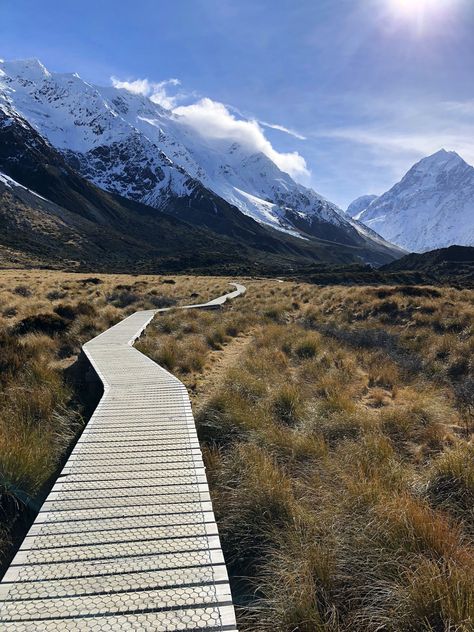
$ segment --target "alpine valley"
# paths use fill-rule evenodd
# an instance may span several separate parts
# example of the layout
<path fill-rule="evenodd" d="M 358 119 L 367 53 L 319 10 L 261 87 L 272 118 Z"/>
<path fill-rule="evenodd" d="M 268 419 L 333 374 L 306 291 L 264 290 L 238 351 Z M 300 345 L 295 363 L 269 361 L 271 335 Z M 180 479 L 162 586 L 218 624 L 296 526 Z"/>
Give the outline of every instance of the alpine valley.
<path fill-rule="evenodd" d="M 404 255 L 404 250 L 391 244 L 309 188 L 297 183 L 264 153 L 252 151 L 243 143 L 206 136 L 206 130 L 188 126 L 186 119 L 143 96 L 120 88 L 92 86 L 75 74 L 50 73 L 38 60 L 0 62 L 0 193 L 1 251 L 4 258 L 19 262 L 30 256 L 36 263 L 56 260 L 64 265 L 84 267 L 92 264 L 109 269 L 152 269 L 165 266 L 178 269 L 237 265 L 256 270 L 293 269 L 304 264 L 325 263 L 336 264 L 367 263 L 378 266 Z"/>

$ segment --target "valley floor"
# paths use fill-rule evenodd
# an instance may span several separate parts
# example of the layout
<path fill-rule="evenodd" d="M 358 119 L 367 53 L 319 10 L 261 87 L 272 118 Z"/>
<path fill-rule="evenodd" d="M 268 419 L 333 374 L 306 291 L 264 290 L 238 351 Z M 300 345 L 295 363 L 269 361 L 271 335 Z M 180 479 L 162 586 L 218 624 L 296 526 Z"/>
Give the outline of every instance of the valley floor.
<path fill-rule="evenodd" d="M 472 630 L 474 626 L 474 447 L 473 291 L 425 286 L 317 286 L 301 283 L 246 279 L 247 294 L 218 312 L 174 312 L 158 315 L 136 347 L 178 376 L 190 388 L 224 550 L 242 630 L 295 631 Z M 74 369 L 81 344 L 129 313 L 144 308 L 203 301 L 226 291 L 229 279 L 212 277 L 135 277 L 120 275 L 80 275 L 19 270 L 3 272 L 0 280 L 1 322 L 0 481 L 2 498 L 4 561 L 12 554 L 7 542 L 18 525 L 19 507 L 26 501 L 38 501 L 83 423 L 84 405 L 80 398 Z"/>

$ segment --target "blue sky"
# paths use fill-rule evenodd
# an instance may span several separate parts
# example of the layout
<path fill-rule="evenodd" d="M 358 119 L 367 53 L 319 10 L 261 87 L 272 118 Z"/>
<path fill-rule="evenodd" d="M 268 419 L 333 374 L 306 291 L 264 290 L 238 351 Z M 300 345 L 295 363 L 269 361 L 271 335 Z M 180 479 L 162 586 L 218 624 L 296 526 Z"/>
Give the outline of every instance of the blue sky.
<path fill-rule="evenodd" d="M 455 150 L 474 165 L 474 0 L 173 0 L 136 0 L 132 2 L 104 0 L 0 0 L 0 58 L 38 57 L 51 71 L 76 72 L 89 81 L 107 86 L 113 77 L 123 81 L 147 80 L 143 88 L 178 107 L 187 107 L 208 96 L 211 115 L 219 103 L 226 105 L 227 120 L 243 115 L 257 121 L 275 155 L 291 154 L 286 160 L 296 178 L 343 206 L 359 195 L 386 191 L 417 159 L 442 147 Z M 280 126 L 297 134 L 265 127 L 263 123 Z M 159 85 L 172 78 L 180 81 Z"/>

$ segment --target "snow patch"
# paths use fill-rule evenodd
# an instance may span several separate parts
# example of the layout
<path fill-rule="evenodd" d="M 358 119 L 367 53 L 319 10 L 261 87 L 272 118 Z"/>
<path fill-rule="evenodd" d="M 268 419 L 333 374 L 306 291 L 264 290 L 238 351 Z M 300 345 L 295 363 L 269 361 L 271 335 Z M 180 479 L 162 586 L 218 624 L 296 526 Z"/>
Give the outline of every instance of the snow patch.
<path fill-rule="evenodd" d="M 11 189 L 20 188 L 26 191 L 44 201 L 51 203 L 49 200 L 43 197 L 34 191 L 30 189 L 19 183 L 7 175 L 0 171 L 0 182 L 6 186 Z"/>

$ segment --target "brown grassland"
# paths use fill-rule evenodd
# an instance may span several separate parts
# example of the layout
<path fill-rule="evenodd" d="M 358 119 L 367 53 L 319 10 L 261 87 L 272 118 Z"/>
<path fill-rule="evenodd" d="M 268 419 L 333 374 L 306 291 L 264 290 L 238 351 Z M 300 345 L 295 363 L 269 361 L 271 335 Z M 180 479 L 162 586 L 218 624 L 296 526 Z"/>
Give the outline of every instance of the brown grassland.
<path fill-rule="evenodd" d="M 287 282 L 247 281 L 248 293 L 220 312 L 168 313 L 157 318 L 137 346 L 176 373 L 191 390 L 221 536 L 237 603 L 240 629 L 252 631 L 466 631 L 474 629 L 474 400 L 474 292 L 432 287 L 317 287 Z"/>
<path fill-rule="evenodd" d="M 474 336 L 474 291 L 441 287 L 318 287 L 302 283 L 244 279 L 249 292 L 217 312 L 175 311 L 158 315 L 136 346 L 182 379 L 192 395 L 213 500 L 242 630 L 287 632 L 334 631 L 468 631 L 474 629 Z M 2 273 L 0 281 L 0 484 L 4 531 L 4 555 L 8 550 L 8 533 L 22 503 L 38 500 L 82 425 L 83 410 L 71 371 L 82 343 L 134 310 L 207 300 L 228 290 L 227 279 L 208 277 L 143 277 L 11 271 Z"/>

